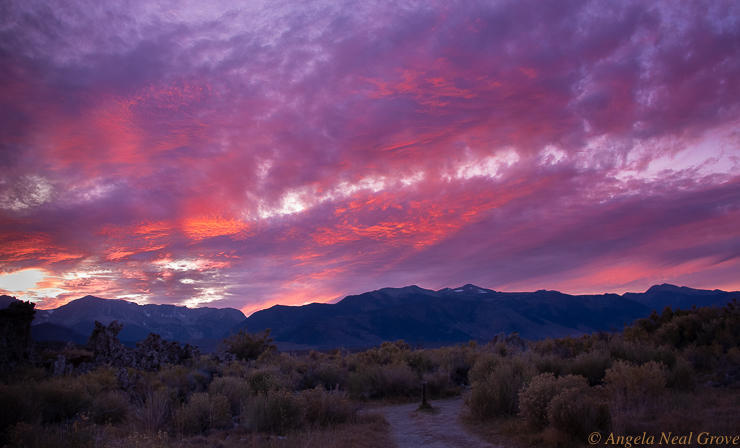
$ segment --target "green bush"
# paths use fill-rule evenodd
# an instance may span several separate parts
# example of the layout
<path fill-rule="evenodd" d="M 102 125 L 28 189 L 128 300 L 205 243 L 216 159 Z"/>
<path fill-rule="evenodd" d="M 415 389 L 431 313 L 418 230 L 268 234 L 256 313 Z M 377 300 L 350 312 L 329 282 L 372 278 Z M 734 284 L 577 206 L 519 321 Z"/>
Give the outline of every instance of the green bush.
<path fill-rule="evenodd" d="M 521 410 L 520 414 L 530 426 L 536 429 L 541 429 L 547 426 L 549 421 L 548 408 L 553 398 L 565 390 L 574 388 L 579 389 L 584 389 L 588 387 L 587 379 L 581 376 L 569 375 L 557 378 L 552 373 L 548 372 L 534 377 L 530 383 L 522 388 L 519 394 L 520 401 L 519 406 Z"/>
<path fill-rule="evenodd" d="M 301 425 L 303 416 L 303 411 L 300 400 L 294 393 L 283 390 L 277 390 L 266 394 L 261 392 L 255 396 L 253 396 L 245 403 L 243 416 L 247 424 L 252 431 L 282 434 Z"/>
<path fill-rule="evenodd" d="M 218 429 L 228 427 L 232 425 L 232 421 L 229 402 L 227 398 L 221 395 L 210 396 L 206 393 L 194 393 L 190 398 L 189 402 L 181 406 L 176 412 L 174 418 L 178 429 L 182 432 L 188 434 L 199 434 L 211 429 Z"/>

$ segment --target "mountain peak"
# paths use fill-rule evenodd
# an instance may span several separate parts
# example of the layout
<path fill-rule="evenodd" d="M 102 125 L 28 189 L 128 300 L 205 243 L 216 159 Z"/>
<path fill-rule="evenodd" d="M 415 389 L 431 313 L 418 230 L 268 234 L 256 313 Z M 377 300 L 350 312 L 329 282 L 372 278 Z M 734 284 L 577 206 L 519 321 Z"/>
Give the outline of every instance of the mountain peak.
<path fill-rule="evenodd" d="M 495 292 L 494 290 L 479 287 L 475 285 L 469 283 L 457 288 L 443 288 L 437 292 L 451 292 L 458 293 L 475 294 L 479 294 Z"/>
<path fill-rule="evenodd" d="M 666 283 L 663 284 L 651 286 L 645 293 L 654 292 L 677 292 L 691 288 L 681 287 Z"/>

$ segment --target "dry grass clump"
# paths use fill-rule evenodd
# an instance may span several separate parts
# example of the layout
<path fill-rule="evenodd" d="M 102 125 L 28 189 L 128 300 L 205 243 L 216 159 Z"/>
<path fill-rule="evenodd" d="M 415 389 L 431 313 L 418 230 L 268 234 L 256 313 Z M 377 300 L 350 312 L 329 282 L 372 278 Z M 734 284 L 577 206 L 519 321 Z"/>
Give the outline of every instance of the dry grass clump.
<path fill-rule="evenodd" d="M 146 392 L 144 404 L 136 411 L 136 421 L 138 421 L 146 434 L 152 434 L 164 428 L 169 421 L 171 416 L 172 402 L 169 392 L 165 389 Z"/>

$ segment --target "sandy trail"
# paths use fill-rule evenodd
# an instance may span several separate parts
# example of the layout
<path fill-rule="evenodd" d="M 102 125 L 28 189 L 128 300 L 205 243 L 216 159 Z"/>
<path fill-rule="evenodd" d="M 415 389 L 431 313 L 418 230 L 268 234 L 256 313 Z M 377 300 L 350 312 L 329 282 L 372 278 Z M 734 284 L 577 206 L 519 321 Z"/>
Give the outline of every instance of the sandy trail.
<path fill-rule="evenodd" d="M 467 432 L 459 420 L 463 407 L 463 400 L 461 396 L 453 399 L 438 400 L 431 403 L 436 413 L 417 411 L 419 404 L 409 404 L 386 406 L 376 409 L 382 413 L 391 427 L 391 432 L 398 448 L 412 448 L 420 447 L 443 448 L 452 447 L 469 448 L 473 447 L 488 448 L 496 447 Z"/>

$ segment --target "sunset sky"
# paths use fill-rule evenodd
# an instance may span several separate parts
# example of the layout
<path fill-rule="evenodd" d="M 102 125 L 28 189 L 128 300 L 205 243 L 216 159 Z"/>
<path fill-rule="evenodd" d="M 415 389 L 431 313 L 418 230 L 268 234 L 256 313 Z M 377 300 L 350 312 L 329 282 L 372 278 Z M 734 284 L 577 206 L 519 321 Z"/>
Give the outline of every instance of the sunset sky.
<path fill-rule="evenodd" d="M 698 288 L 740 290 L 740 1 L 311 1 L 50 1 L 6 0 L 0 6 L 0 291 L 49 309 L 88 294 L 147 303 L 239 308 L 247 314 L 272 305 L 323 302 L 387 286 L 455 287 L 468 283 L 503 291 L 554 289 L 570 293 L 638 292 L 663 282 Z"/>

